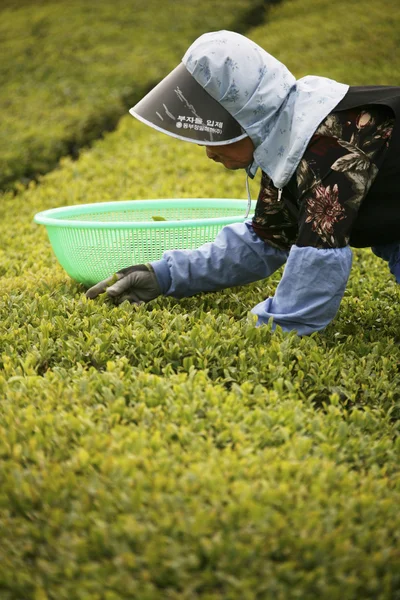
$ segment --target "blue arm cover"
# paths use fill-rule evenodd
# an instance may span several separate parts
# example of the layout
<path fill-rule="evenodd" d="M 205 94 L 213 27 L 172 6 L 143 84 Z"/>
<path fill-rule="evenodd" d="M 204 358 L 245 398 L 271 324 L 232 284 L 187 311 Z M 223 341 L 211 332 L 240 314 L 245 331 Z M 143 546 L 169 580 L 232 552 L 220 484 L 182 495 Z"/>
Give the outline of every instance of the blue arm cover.
<path fill-rule="evenodd" d="M 195 250 L 180 250 L 166 251 L 163 255 L 162 259 L 151 263 L 163 294 L 179 298 L 191 296 L 201 292 L 214 291 L 229 287 L 247 284 L 267 277 L 277 270 L 287 260 L 288 252 L 276 249 L 267 244 L 255 234 L 249 222 L 245 223 L 238 223 L 224 227 L 213 242 L 207 243 Z"/>
<path fill-rule="evenodd" d="M 347 247 L 330 249 L 318 249 L 311 247 L 302 247 L 292 246 L 284 271 L 282 278 L 276 290 L 274 297 L 268 298 L 254 307 L 251 311 L 258 316 L 258 325 L 265 323 L 272 317 L 274 325 L 280 325 L 284 331 L 296 330 L 299 335 L 306 335 L 324 328 L 335 316 L 343 296 L 351 269 L 352 259 L 351 249 Z"/>

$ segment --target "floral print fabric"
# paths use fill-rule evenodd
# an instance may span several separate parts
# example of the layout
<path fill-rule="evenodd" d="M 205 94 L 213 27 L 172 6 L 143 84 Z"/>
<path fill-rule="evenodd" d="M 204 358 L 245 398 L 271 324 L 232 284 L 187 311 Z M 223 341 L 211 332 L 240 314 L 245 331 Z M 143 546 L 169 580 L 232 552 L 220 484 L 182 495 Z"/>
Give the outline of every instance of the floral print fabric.
<path fill-rule="evenodd" d="M 394 125 L 394 116 L 390 108 L 376 105 L 332 113 L 326 117 L 314 134 L 292 179 L 282 191 L 282 198 L 266 174 L 262 173 L 261 186 L 252 227 L 258 235 L 277 248 L 288 249 L 293 245 L 321 248 L 336 248 L 348 245 L 352 228 L 356 220 L 359 208 L 375 179 L 386 153 Z"/>

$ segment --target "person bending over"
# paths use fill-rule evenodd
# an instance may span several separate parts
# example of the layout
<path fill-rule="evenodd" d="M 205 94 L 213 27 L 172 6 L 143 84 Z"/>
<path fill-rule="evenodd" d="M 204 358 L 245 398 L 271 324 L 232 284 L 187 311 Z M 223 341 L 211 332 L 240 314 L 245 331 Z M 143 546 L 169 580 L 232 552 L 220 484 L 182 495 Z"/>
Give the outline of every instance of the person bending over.
<path fill-rule="evenodd" d="M 272 319 L 272 326 L 306 335 L 324 328 L 336 315 L 348 281 L 352 262 L 352 247 L 372 247 L 373 252 L 387 262 L 396 280 L 400 284 L 400 86 L 349 86 L 324 77 L 308 76 L 297 80 L 284 65 L 251 40 L 235 32 L 219 31 L 201 35 L 185 53 L 180 64 L 129 112 L 148 126 L 181 140 L 204 146 L 208 157 L 228 169 L 244 169 L 250 179 L 261 169 L 261 185 L 253 218 L 223 228 L 214 241 L 193 250 L 166 250 L 161 259 L 144 265 L 135 265 L 122 269 L 115 275 L 87 290 L 88 299 L 105 292 L 117 303 L 127 300 L 134 303 L 150 301 L 159 295 L 181 298 L 265 279 L 285 263 L 284 271 L 274 296 L 262 301 L 252 309 L 260 326 Z"/>

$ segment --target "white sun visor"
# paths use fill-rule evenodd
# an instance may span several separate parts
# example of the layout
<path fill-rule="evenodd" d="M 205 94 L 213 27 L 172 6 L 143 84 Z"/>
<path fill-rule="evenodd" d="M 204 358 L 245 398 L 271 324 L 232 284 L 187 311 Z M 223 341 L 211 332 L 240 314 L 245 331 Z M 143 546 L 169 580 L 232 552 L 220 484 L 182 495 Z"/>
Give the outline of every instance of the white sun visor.
<path fill-rule="evenodd" d="M 188 72 L 185 66 L 181 63 L 128 112 L 144 123 L 160 131 L 178 139 L 202 145 L 218 145 L 229 144 L 245 138 L 247 134 L 227 110 L 207 93 Z"/>

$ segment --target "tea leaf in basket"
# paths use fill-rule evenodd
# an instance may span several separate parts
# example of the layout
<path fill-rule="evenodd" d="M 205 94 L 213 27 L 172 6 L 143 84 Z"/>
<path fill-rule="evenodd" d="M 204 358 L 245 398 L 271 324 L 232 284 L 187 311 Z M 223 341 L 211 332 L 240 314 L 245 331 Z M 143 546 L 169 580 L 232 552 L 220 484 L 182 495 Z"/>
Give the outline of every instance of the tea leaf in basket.
<path fill-rule="evenodd" d="M 155 221 L 166 221 L 167 219 L 161 216 L 152 216 L 152 219 Z"/>

